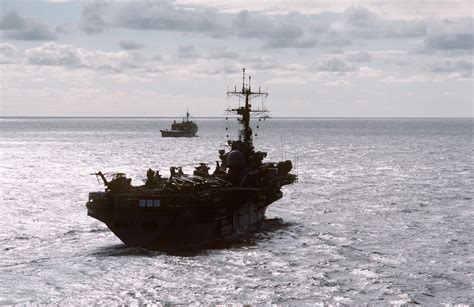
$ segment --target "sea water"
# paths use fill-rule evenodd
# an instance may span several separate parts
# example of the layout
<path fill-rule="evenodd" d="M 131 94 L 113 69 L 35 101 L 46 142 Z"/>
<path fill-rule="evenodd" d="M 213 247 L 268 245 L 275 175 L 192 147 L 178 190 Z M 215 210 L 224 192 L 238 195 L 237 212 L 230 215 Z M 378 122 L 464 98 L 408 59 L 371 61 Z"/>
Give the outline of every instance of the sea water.
<path fill-rule="evenodd" d="M 100 222 L 87 216 L 85 205 L 90 191 L 101 191 L 103 187 L 91 173 L 100 170 L 104 172 L 123 172 L 133 179 L 133 184 L 141 184 L 148 168 L 159 169 L 165 177 L 171 166 L 184 166 L 184 171 L 191 172 L 193 163 L 208 162 L 213 169 L 220 148 L 236 135 L 236 119 L 196 119 L 199 126 L 198 138 L 161 138 L 159 130 L 170 126 L 172 119 L 34 118 L 2 118 L 0 122 L 0 171 L 1 213 L 0 252 L 0 304 L 31 303 L 48 304 L 190 304 L 194 303 L 285 304 L 393 304 L 418 303 L 426 305 L 452 303 L 474 304 L 473 219 L 473 119 L 272 119 L 254 123 L 255 149 L 268 152 L 268 160 L 292 159 L 300 182 L 283 188 L 284 197 L 267 208 L 268 227 L 246 239 L 223 247 L 211 247 L 187 253 L 156 251 L 127 247 Z"/>

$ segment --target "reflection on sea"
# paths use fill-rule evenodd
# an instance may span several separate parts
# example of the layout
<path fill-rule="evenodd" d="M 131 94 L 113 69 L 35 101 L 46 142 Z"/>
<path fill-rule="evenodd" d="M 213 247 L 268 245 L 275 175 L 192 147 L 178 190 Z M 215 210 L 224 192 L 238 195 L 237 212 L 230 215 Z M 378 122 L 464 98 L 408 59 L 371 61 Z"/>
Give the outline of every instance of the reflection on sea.
<path fill-rule="evenodd" d="M 188 139 L 162 139 L 158 130 L 169 125 L 169 119 L 1 119 L 0 124 L 0 171 L 2 230 L 0 234 L 0 273 L 3 285 L 0 289 L 0 304 L 143 304 L 239 303 L 244 304 L 276 303 L 296 305 L 322 303 L 341 304 L 472 303 L 472 264 L 473 177 L 472 168 L 472 119 L 275 119 L 263 122 L 255 142 L 257 147 L 269 153 L 269 160 L 298 157 L 299 184 L 284 187 L 284 198 L 271 205 L 267 210 L 268 225 L 261 231 L 235 241 L 183 251 L 153 251 L 126 247 L 104 226 L 86 215 L 85 205 L 88 191 L 103 189 L 89 174 L 98 170 L 125 172 L 137 183 L 145 179 L 147 168 L 160 169 L 165 176 L 170 165 L 184 165 L 204 161 L 215 164 L 216 148 L 225 143 L 225 121 L 218 119 L 198 119 L 199 137 Z"/>

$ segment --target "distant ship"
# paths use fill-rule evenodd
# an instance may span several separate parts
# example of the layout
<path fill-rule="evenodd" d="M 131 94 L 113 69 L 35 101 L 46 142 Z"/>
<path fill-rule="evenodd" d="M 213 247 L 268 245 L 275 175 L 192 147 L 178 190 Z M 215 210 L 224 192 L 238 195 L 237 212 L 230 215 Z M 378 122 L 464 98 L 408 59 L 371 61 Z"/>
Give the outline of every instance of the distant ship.
<path fill-rule="evenodd" d="M 228 149 L 219 149 L 219 158 L 212 173 L 207 163 L 196 164 L 193 174 L 185 174 L 181 167 L 171 166 L 169 179 L 162 177 L 158 170 L 148 169 L 144 185 L 132 186 L 131 180 L 122 173 L 113 174 L 111 179 L 101 172 L 95 173 L 105 184 L 105 191 L 90 192 L 87 206 L 88 215 L 106 224 L 111 231 L 127 245 L 153 248 L 171 245 L 203 244 L 242 235 L 255 230 L 263 223 L 267 207 L 284 196 L 280 187 L 297 182 L 297 176 L 291 173 L 292 161 L 269 162 L 263 160 L 268 153 L 255 150 L 252 139 L 253 133 L 250 124 L 251 116 L 266 115 L 268 111 L 262 105 L 262 109 L 252 109 L 251 99 L 261 96 L 268 96 L 265 92 L 251 90 L 250 81 L 246 85 L 244 68 L 242 88 L 227 92 L 227 95 L 237 96 L 245 101 L 245 105 L 228 109 L 229 113 L 238 115 L 240 127 L 238 140 L 229 140 L 227 144 Z"/>
<path fill-rule="evenodd" d="M 192 121 L 189 120 L 189 113 L 187 110 L 186 114 L 186 118 L 185 119 L 183 118 L 182 122 L 178 124 L 175 120 L 171 126 L 171 130 L 165 129 L 167 130 L 160 130 L 162 135 L 162 137 L 194 137 L 198 131 L 198 127 L 196 123 Z"/>

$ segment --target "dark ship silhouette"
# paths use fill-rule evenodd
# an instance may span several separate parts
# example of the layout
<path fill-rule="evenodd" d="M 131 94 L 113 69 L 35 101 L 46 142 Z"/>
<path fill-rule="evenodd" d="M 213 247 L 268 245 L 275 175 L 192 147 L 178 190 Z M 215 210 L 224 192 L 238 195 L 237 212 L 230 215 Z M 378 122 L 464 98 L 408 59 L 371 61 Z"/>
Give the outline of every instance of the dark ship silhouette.
<path fill-rule="evenodd" d="M 216 167 L 213 173 L 209 173 L 210 168 L 205 162 L 197 165 L 192 175 L 184 174 L 181 167 L 170 167 L 170 178 L 162 178 L 157 170 L 148 169 L 146 183 L 140 186 L 131 186 L 131 180 L 121 173 L 112 175 L 110 181 L 101 171 L 96 174 L 104 183 L 106 187 L 105 192 L 90 192 L 87 204 L 88 215 L 106 224 L 111 231 L 127 245 L 152 248 L 210 243 L 226 239 L 231 239 L 255 230 L 261 225 L 265 218 L 265 213 L 268 206 L 282 197 L 281 186 L 297 182 L 297 176 L 290 173 L 292 162 L 288 160 L 280 162 L 262 162 L 267 154 L 254 149 L 250 124 L 251 115 L 267 114 L 267 109 L 252 109 L 251 100 L 256 97 L 269 95 L 263 91 L 253 92 L 250 86 L 250 76 L 248 85 L 245 84 L 245 69 L 243 69 L 243 82 L 241 90 L 227 91 L 228 96 L 237 96 L 245 100 L 245 105 L 226 110 L 231 113 L 239 115 L 238 120 L 242 126 L 238 140 L 228 140 L 228 152 L 222 149 L 218 151 L 220 162 L 216 160 Z"/>
<path fill-rule="evenodd" d="M 167 130 L 160 130 L 162 135 L 162 137 L 191 137 L 195 136 L 198 130 L 198 125 L 194 122 L 189 120 L 189 113 L 187 110 L 186 114 L 186 118 L 185 119 L 183 118 L 182 122 L 178 124 L 175 120 L 171 126 L 171 130 L 165 129 Z"/>

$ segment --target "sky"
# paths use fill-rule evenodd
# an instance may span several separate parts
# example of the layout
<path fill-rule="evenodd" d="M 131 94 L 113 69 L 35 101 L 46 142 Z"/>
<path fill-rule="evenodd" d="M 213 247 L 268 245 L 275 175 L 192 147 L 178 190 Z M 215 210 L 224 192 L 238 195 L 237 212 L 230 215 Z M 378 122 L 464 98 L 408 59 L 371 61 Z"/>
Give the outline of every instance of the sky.
<path fill-rule="evenodd" d="M 239 102 L 226 96 L 227 89 L 241 84 L 241 69 L 245 67 L 254 87 L 259 86 L 270 93 L 264 103 L 274 117 L 473 117 L 473 95 L 473 4 L 472 0 L 327 1 L 188 0 L 162 1 L 71 1 L 54 0 L 20 1 L 0 0 L 0 116 L 92 116 L 159 117 L 180 116 L 188 110 L 195 117 L 222 116 L 225 108 Z"/>

